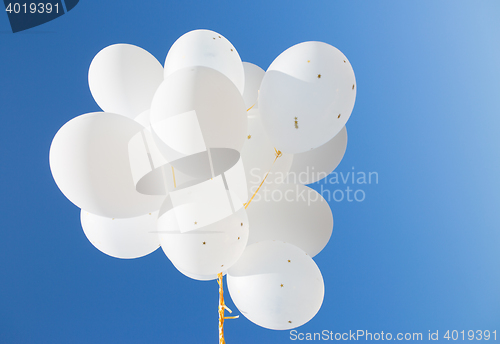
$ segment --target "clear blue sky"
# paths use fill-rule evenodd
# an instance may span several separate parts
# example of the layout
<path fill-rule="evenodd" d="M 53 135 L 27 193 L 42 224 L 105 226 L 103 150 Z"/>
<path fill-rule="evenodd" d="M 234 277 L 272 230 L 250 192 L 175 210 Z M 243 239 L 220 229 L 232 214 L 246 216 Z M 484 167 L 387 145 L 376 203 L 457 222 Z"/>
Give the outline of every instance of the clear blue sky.
<path fill-rule="evenodd" d="M 297 331 L 302 332 L 365 330 L 373 332 L 419 332 L 457 330 L 496 330 L 500 341 L 500 60 L 500 1 L 154 1 L 82 0 L 72 11 L 53 21 L 21 33 L 11 34 L 6 14 L 0 15 L 0 147 L 2 162 L 0 246 L 0 343 L 217 343 L 218 283 L 192 281 L 176 271 L 161 250 L 137 260 L 120 260 L 106 256 L 89 243 L 80 227 L 79 210 L 60 193 L 49 172 L 48 155 L 50 143 L 57 130 L 74 116 L 99 110 L 89 91 L 86 72 L 95 53 L 113 43 L 131 43 L 145 48 L 163 63 L 169 47 L 179 36 L 192 29 L 207 28 L 221 33 L 234 44 L 243 60 L 266 68 L 280 52 L 297 43 L 310 40 L 324 41 L 337 47 L 350 59 L 356 75 L 358 88 L 356 105 L 347 126 L 349 137 L 346 155 L 336 171 L 346 173 L 351 171 L 378 172 L 379 184 L 348 186 L 366 191 L 364 202 L 330 202 L 336 224 L 329 245 L 315 258 L 326 284 L 324 304 L 315 318 Z M 225 322 L 227 343 L 290 343 L 289 332 L 263 329 L 243 318 Z M 329 190 L 344 189 L 348 185 L 329 185 Z"/>

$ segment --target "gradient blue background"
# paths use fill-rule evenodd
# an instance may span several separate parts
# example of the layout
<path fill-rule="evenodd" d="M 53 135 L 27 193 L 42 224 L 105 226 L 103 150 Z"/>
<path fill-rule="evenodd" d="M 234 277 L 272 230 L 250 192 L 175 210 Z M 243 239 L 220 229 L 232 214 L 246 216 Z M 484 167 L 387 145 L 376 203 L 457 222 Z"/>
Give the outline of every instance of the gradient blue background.
<path fill-rule="evenodd" d="M 320 40 L 336 46 L 350 59 L 356 75 L 358 88 L 356 104 L 348 125 L 349 141 L 346 154 L 337 171 L 376 171 L 380 182 L 368 186 L 350 185 L 367 192 L 364 202 L 330 202 L 336 223 L 330 243 L 315 259 L 322 272 L 326 286 L 324 303 L 316 317 L 297 331 L 306 332 L 364 330 L 372 332 L 422 332 L 425 339 L 429 331 L 464 330 L 496 330 L 500 342 L 500 104 L 500 1 L 151 1 L 85 0 L 60 18 L 25 32 L 12 34 L 5 14 L 0 14 L 0 148 L 1 154 L 0 215 L 0 343 L 217 343 L 218 283 L 192 281 L 176 271 L 161 250 L 137 260 L 120 260 L 106 256 L 89 243 L 80 227 L 79 210 L 60 193 L 49 172 L 48 153 L 52 137 L 65 122 L 80 114 L 99 110 L 88 89 L 87 72 L 93 56 L 104 47 L 116 43 L 129 43 L 143 47 L 163 63 L 169 48 L 178 37 L 192 29 L 207 28 L 221 33 L 233 43 L 243 59 L 266 69 L 276 56 L 290 46 L 303 41 Z M 289 332 L 263 329 L 243 318 L 225 322 L 227 343 L 290 343 Z M 331 191 L 346 185 L 329 185 Z"/>

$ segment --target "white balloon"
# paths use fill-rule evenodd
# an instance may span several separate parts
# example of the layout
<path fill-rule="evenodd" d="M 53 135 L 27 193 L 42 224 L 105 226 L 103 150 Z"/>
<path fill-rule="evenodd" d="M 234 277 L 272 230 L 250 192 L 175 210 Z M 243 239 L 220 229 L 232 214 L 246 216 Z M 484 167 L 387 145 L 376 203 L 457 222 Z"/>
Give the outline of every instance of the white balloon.
<path fill-rule="evenodd" d="M 165 159 L 157 147 L 153 136 L 148 128 L 145 129 L 133 136 L 128 143 L 129 156 L 130 160 L 135 162 L 131 166 L 132 177 L 137 191 L 143 194 L 150 195 L 164 195 L 168 194 L 168 190 L 173 190 L 178 187 L 183 187 L 187 184 L 190 185 L 200 181 L 192 177 L 186 175 L 179 171 L 175 171 L 173 167 Z M 144 118 L 138 118 L 143 122 Z M 135 121 L 139 121 L 136 117 Z M 141 114 L 146 114 L 147 111 Z"/>
<path fill-rule="evenodd" d="M 135 161 L 131 166 L 132 177 L 138 192 L 149 195 L 166 195 L 170 190 L 178 193 L 179 190 L 195 185 L 206 185 L 202 183 L 212 178 L 209 170 L 207 178 L 197 178 L 183 172 L 172 165 L 167 163 L 163 156 L 158 149 L 150 131 L 143 130 L 132 137 L 128 144 L 130 161 Z M 236 193 L 239 199 L 248 200 L 248 195 L 247 186 L 242 159 L 240 158 L 234 165 L 224 172 L 217 171 L 218 175 L 214 177 L 226 186 L 230 190 Z"/>
<path fill-rule="evenodd" d="M 156 230 L 156 223 L 158 211 L 136 217 L 123 219 L 102 217 L 83 210 L 81 212 L 81 222 L 84 233 L 90 242 L 98 249 L 102 252 L 110 256 L 118 258 L 127 259 L 142 257 L 151 253 L 160 247 L 159 239 Z"/>
<path fill-rule="evenodd" d="M 131 171 L 137 191 L 143 194 L 150 195 L 167 195 L 169 190 L 178 190 L 204 181 L 204 180 L 188 175 L 177 169 L 172 165 L 168 163 L 159 150 L 152 135 L 150 126 L 133 136 L 128 145 L 130 161 L 136 162 L 131 165 Z M 223 174 L 229 179 L 237 185 L 236 191 L 246 190 L 246 185 L 244 176 L 244 172 L 241 161 L 239 161 Z M 134 119 L 137 122 L 149 126 L 149 110 L 142 113 Z M 247 197 L 243 193 L 242 196 Z"/>
<path fill-rule="evenodd" d="M 319 147 L 306 152 L 295 154 L 293 156 L 293 162 L 289 171 L 287 181 L 290 183 L 311 184 L 328 176 L 340 163 L 345 153 L 347 145 L 347 134 L 346 127 L 343 127 L 341 131 L 332 139 L 323 145 Z"/>
<path fill-rule="evenodd" d="M 309 187 L 298 184 L 284 184 L 271 192 L 259 191 L 246 210 L 252 227 L 247 245 L 268 240 L 277 240 L 290 243 L 300 248 L 312 257 L 318 254 L 327 244 L 331 236 L 333 228 L 333 216 L 329 205 L 319 193 Z"/>
<path fill-rule="evenodd" d="M 100 51 L 94 58 L 90 66 L 88 75 L 89 85 L 92 95 L 103 111 L 122 115 L 133 118 L 149 108 L 153 97 L 156 90 L 163 80 L 163 68 L 153 55 L 141 48 L 130 44 L 116 44 L 107 47 Z"/>
<path fill-rule="evenodd" d="M 229 292 L 233 301 L 242 314 L 251 321 L 260 326 L 271 329 L 280 330 L 288 330 L 302 325 L 312 319 L 319 310 L 323 301 L 324 293 L 324 283 L 320 270 L 310 256 L 298 248 L 290 244 L 277 241 L 265 241 L 248 246 L 242 256 L 235 265 L 228 270 L 227 281 Z"/>
<path fill-rule="evenodd" d="M 232 185 L 225 180 L 224 175 L 220 175 L 204 182 L 196 184 L 192 186 L 170 192 L 170 196 L 162 208 L 163 210 L 160 216 L 171 208 L 175 216 L 176 226 L 181 233 L 183 233 L 199 229 L 217 222 L 229 216 L 243 207 L 243 203 L 233 190 Z M 226 188 L 226 184 L 231 192 L 230 194 Z"/>
<path fill-rule="evenodd" d="M 132 174 L 131 167 L 135 162 L 129 159 L 128 145 L 130 140 L 144 128 L 133 120 L 117 114 L 101 113 L 92 113 L 79 116 L 69 121 L 56 133 L 50 148 L 49 159 L 51 171 L 56 183 L 65 196 L 78 207 L 100 216 L 115 218 L 123 218 L 139 216 L 159 209 L 164 199 L 162 196 L 146 196 L 136 191 Z"/>
<path fill-rule="evenodd" d="M 269 172 L 261 190 L 266 188 L 271 190 L 286 182 L 287 174 L 292 164 L 293 158 L 293 154 L 284 154 L 276 160 L 276 151 L 263 127 L 259 117 L 257 109 L 251 109 L 248 113 L 248 133 L 245 144 L 241 152 L 249 193 L 251 195 L 255 192 L 268 172 Z"/>
<path fill-rule="evenodd" d="M 319 147 L 333 138 L 345 125 L 351 114 L 354 105 L 356 94 L 355 77 L 351 66 L 345 55 L 333 46 L 320 42 L 304 42 L 289 48 L 276 58 L 268 69 L 261 84 L 259 98 L 259 108 L 265 128 L 276 147 L 283 152 L 290 153 L 300 153 Z"/>
<path fill-rule="evenodd" d="M 176 195 L 172 192 L 161 209 L 157 227 L 161 245 L 165 253 L 175 266 L 185 272 L 196 275 L 212 275 L 224 271 L 235 263 L 241 255 L 247 243 L 249 223 L 245 209 L 234 193 L 229 192 L 229 197 L 225 200 L 216 197 L 212 200 L 200 190 L 195 190 L 191 196 L 192 201 L 186 200 L 184 204 L 172 200 Z M 222 208 L 233 207 L 234 211 L 225 217 L 219 212 L 220 221 L 213 222 L 209 212 L 218 206 Z M 187 189 L 182 190 L 189 199 Z"/>
<path fill-rule="evenodd" d="M 243 94 L 243 98 L 247 109 L 252 108 L 258 109 L 257 101 L 260 85 L 265 74 L 265 71 L 258 66 L 254 64 L 246 62 L 243 62 L 243 66 L 245 74 L 245 85 Z"/>
<path fill-rule="evenodd" d="M 150 131 L 151 130 L 150 125 L 150 110 L 148 107 L 148 109 L 142 112 L 141 113 L 134 117 L 134 121 L 135 121 L 140 124 L 144 127 Z"/>
<path fill-rule="evenodd" d="M 195 30 L 187 33 L 182 36 L 174 42 L 167 55 L 164 66 L 164 71 L 165 79 L 170 75 L 177 71 L 186 67 L 203 66 L 212 68 L 220 72 L 230 79 L 236 86 L 241 94 L 243 93 L 244 83 L 244 72 L 242 62 L 240 57 L 234 46 L 224 37 L 216 32 L 208 30 Z"/>
<path fill-rule="evenodd" d="M 176 269 L 182 274 L 192 279 L 200 281 L 210 281 L 214 280 L 218 278 L 218 274 L 207 275 L 203 275 L 193 274 L 179 268 L 173 264 Z M 226 271 L 224 271 L 222 276 L 226 275 Z"/>
<path fill-rule="evenodd" d="M 239 160 L 239 152 L 245 143 L 247 128 L 247 117 L 243 98 L 231 81 L 221 73 L 213 69 L 205 67 L 193 67 L 179 70 L 172 74 L 161 84 L 156 93 L 151 106 L 150 121 L 156 144 L 168 162 L 178 169 L 186 173 L 191 173 L 201 178 L 212 177 L 228 169 Z"/>

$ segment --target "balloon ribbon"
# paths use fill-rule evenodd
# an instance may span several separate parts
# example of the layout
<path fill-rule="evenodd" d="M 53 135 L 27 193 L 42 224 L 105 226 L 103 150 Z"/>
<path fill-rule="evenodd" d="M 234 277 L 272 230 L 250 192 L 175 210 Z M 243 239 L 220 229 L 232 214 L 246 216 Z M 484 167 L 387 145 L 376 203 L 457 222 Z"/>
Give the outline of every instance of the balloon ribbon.
<path fill-rule="evenodd" d="M 257 103 L 257 98 L 255 102 L 248 110 L 247 108 L 247 112 L 253 108 Z M 260 90 L 256 91 L 258 92 L 258 97 L 260 93 Z"/>
<path fill-rule="evenodd" d="M 175 167 L 171 166 L 172 170 L 173 178 L 174 188 L 176 188 L 176 182 L 174 168 Z"/>
<path fill-rule="evenodd" d="M 261 187 L 266 179 L 268 175 L 271 171 L 272 167 L 278 158 L 282 156 L 282 152 L 278 150 L 277 151 L 274 147 L 276 156 L 274 161 L 269 170 L 266 174 L 259 186 L 248 202 L 244 204 L 245 208 L 246 209 L 249 205 Z"/>
<path fill-rule="evenodd" d="M 224 302 L 223 291 L 223 275 L 221 271 L 220 273 L 218 273 L 219 295 L 219 309 L 218 307 L 219 315 L 219 344 L 225 344 L 224 333 L 223 327 L 225 318 L 226 319 L 235 319 L 239 317 L 240 316 L 226 317 L 224 315 L 225 310 L 229 311 L 231 313 L 233 312 L 226 306 Z"/>

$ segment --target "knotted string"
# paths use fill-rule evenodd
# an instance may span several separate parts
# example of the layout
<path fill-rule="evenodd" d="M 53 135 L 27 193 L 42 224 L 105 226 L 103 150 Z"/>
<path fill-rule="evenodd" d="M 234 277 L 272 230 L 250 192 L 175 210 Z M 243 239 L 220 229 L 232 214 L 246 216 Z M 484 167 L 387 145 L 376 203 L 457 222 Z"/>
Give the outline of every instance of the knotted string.
<path fill-rule="evenodd" d="M 224 320 L 229 319 L 235 319 L 239 317 L 240 316 L 225 317 L 224 314 L 225 310 L 229 311 L 231 313 L 233 312 L 226 306 L 224 302 L 223 291 L 223 276 L 222 272 L 218 273 L 219 295 L 219 306 L 218 310 L 219 314 L 219 344 L 225 344 L 223 325 L 224 325 Z"/>
<path fill-rule="evenodd" d="M 223 272 L 218 273 L 218 274 L 219 296 L 219 305 L 218 309 L 219 317 L 219 344 L 226 344 L 224 336 L 224 320 L 229 319 L 235 319 L 240 317 L 238 316 L 225 317 L 225 310 L 231 313 L 233 312 L 226 306 L 224 302 L 223 289 Z M 245 208 L 246 209 L 262 186 L 270 172 L 274 164 L 278 158 L 282 156 L 282 152 L 275 148 L 275 158 L 269 170 L 266 174 L 259 186 L 248 202 L 244 204 Z M 255 104 L 250 107 L 247 111 L 251 110 L 255 105 Z M 175 184 L 175 174 L 174 176 L 174 186 Z M 172 169 L 173 172 L 173 166 Z"/>

